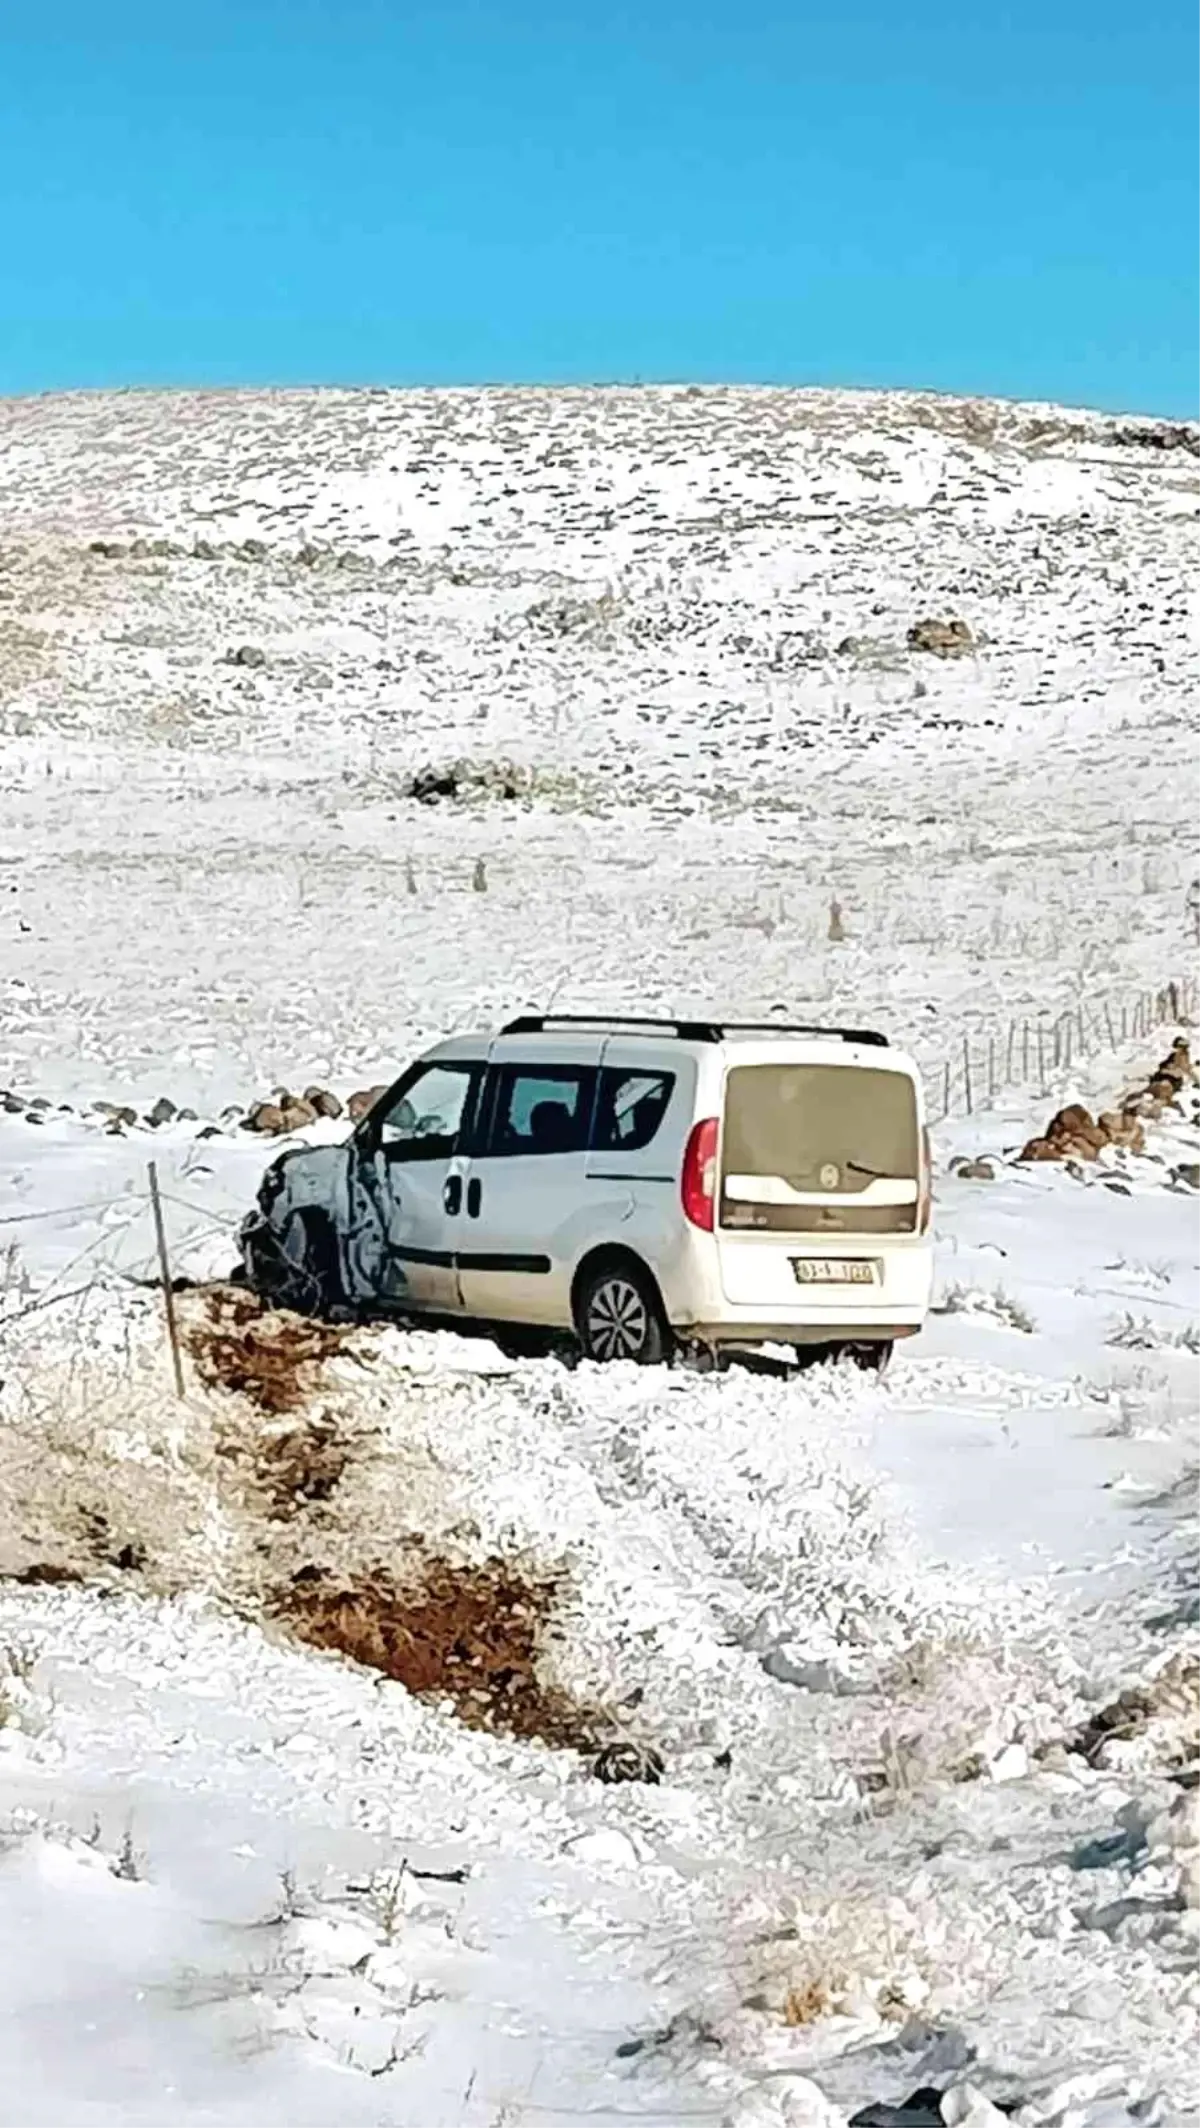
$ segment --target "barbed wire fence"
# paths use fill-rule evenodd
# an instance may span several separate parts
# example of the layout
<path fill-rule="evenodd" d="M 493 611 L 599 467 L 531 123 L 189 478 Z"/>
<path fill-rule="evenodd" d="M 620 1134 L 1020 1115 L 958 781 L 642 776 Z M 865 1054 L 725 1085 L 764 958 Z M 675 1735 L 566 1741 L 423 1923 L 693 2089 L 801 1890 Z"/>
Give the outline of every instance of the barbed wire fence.
<path fill-rule="evenodd" d="M 144 1189 L 125 1184 L 119 1194 L 67 1205 L 0 1213 L 0 1337 L 27 1318 L 82 1299 L 102 1282 L 160 1292 L 177 1394 L 185 1394 L 174 1305 L 175 1265 L 185 1269 L 192 1250 L 220 1238 L 228 1240 L 232 1258 L 242 1205 L 205 1204 L 160 1185 L 155 1161 L 148 1161 Z M 1083 1063 L 1148 1041 L 1165 1029 L 1187 1029 L 1200 1013 L 1200 982 L 1176 976 L 1157 989 L 1087 992 L 1068 1008 L 1009 1017 L 992 1025 L 964 1030 L 961 1039 L 941 1054 L 914 1045 L 925 1079 L 931 1125 L 989 1113 L 1009 1090 L 1029 1089 L 1045 1100 L 1064 1093 L 1070 1073 Z M 105 1214 L 124 1214 L 93 1237 L 35 1291 L 21 1267 L 20 1236 L 26 1228 Z M 143 1221 L 145 1246 L 130 1262 L 101 1261 L 101 1252 L 127 1239 Z M 193 1223 L 185 1230 L 167 1220 L 167 1210 L 186 1213 Z M 1138 1073 L 1149 1078 L 1154 1058 L 1138 1058 Z"/>
<path fill-rule="evenodd" d="M 85 1203 L 0 1214 L 0 1347 L 6 1333 L 30 1318 L 82 1300 L 102 1284 L 157 1291 L 161 1295 L 176 1395 L 185 1395 L 179 1330 L 174 1303 L 177 1265 L 185 1265 L 192 1249 L 221 1237 L 228 1239 L 232 1259 L 240 1208 L 231 1204 L 224 1215 L 216 1205 L 205 1206 L 160 1186 L 156 1161 L 147 1162 L 145 1188 L 125 1185 L 118 1195 L 89 1200 Z M 29 1227 L 50 1225 L 70 1219 L 116 1212 L 124 1215 L 95 1235 L 50 1277 L 33 1288 L 21 1265 L 20 1234 Z M 145 1246 L 128 1261 L 98 1261 L 103 1251 L 126 1242 L 143 1222 Z M 193 1223 L 186 1231 L 169 1232 L 166 1207 L 189 1214 Z"/>
<path fill-rule="evenodd" d="M 1069 1007 L 1013 1016 L 986 1026 L 964 1030 L 961 1039 L 939 1056 L 920 1054 L 931 1124 L 987 1113 L 1011 1089 L 1031 1089 L 1041 1099 L 1049 1099 L 1078 1065 L 1109 1053 L 1115 1055 L 1163 1030 L 1185 1028 L 1194 1021 L 1200 1001 L 1200 985 L 1192 978 L 1174 977 L 1158 989 L 1085 992 Z"/>

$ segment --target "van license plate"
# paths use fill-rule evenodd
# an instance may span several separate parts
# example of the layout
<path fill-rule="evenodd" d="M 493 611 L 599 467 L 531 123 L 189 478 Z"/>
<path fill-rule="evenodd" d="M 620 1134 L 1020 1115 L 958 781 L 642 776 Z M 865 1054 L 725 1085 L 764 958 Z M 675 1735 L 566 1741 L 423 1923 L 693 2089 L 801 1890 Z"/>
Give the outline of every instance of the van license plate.
<path fill-rule="evenodd" d="M 873 1260 L 839 1260 L 803 1258 L 791 1260 L 796 1282 L 803 1284 L 875 1284 L 877 1267 Z"/>

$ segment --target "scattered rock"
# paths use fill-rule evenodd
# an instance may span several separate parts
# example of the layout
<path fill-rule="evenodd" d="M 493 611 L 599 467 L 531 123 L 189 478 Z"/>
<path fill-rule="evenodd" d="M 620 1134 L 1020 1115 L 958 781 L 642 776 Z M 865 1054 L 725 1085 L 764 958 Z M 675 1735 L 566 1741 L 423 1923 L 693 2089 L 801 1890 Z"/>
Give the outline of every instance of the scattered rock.
<path fill-rule="evenodd" d="M 608 1784 L 637 1783 L 657 1786 L 663 1778 L 664 1764 L 661 1754 L 651 1746 L 623 1740 L 603 1745 L 591 1761 L 590 1770 L 597 1779 Z"/>
<path fill-rule="evenodd" d="M 121 558 L 126 550 L 120 542 L 103 539 L 98 539 L 89 543 L 88 552 L 98 557 L 109 559 Z"/>
<path fill-rule="evenodd" d="M 253 1105 L 247 1113 L 242 1124 L 243 1129 L 254 1133 L 271 1136 L 281 1134 L 285 1128 L 283 1108 L 274 1102 L 260 1102 Z"/>
<path fill-rule="evenodd" d="M 282 1109 L 282 1131 L 288 1133 L 304 1128 L 316 1121 L 318 1112 L 309 1101 L 294 1096 Z"/>
<path fill-rule="evenodd" d="M 850 2117 L 850 2128 L 943 2128 L 940 2106 L 942 2094 L 934 2087 L 922 2086 L 899 2102 L 871 2102 Z"/>
<path fill-rule="evenodd" d="M 1137 1153 L 1144 1151 L 1145 1139 L 1142 1124 L 1127 1107 L 1120 1112 L 1104 1111 L 1097 1120 L 1082 1104 L 1072 1104 L 1056 1113 L 1043 1133 L 1028 1142 L 1018 1157 L 1023 1162 L 1054 1161 L 1093 1162 L 1106 1147 L 1115 1146 Z"/>
<path fill-rule="evenodd" d="M 1193 1191 L 1200 1191 L 1200 1163 L 1181 1163 L 1170 1169 L 1172 1182 Z"/>
<path fill-rule="evenodd" d="M 410 780 L 407 795 L 418 802 L 429 805 L 438 803 L 441 799 L 451 799 L 457 797 L 459 792 L 459 779 L 456 771 L 452 769 L 425 769 L 414 774 Z"/>
<path fill-rule="evenodd" d="M 9 1576 L 4 1577 L 24 1586 L 60 1586 L 80 1584 L 84 1577 L 77 1569 L 52 1561 L 35 1561 Z"/>
<path fill-rule="evenodd" d="M 983 1158 L 972 1159 L 960 1157 L 951 1162 L 951 1172 L 963 1179 L 982 1181 L 994 1181 L 997 1171 L 993 1163 Z"/>
<path fill-rule="evenodd" d="M 23 1097 L 12 1091 L 6 1090 L 0 1094 L 0 1109 L 9 1114 L 20 1114 L 24 1113 L 28 1104 Z"/>
<path fill-rule="evenodd" d="M 146 1121 L 150 1126 L 158 1129 L 176 1118 L 177 1112 L 174 1104 L 167 1097 L 160 1097 L 146 1114 Z"/>
<path fill-rule="evenodd" d="M 1154 423 L 1122 424 L 1111 431 L 1111 441 L 1121 447 L 1151 449 L 1162 451 L 1179 449 L 1200 457 L 1200 433 L 1195 424 L 1164 421 Z"/>
<path fill-rule="evenodd" d="M 446 800 L 493 799 L 514 800 L 534 794 L 535 779 L 531 772 L 504 761 L 468 760 L 422 768 L 409 778 L 405 795 L 419 802 L 431 805 Z"/>
<path fill-rule="evenodd" d="M 1150 1081 L 1146 1090 L 1149 1101 L 1158 1104 L 1160 1109 L 1177 1106 L 1176 1096 L 1180 1089 L 1175 1080 L 1157 1073 Z"/>
<path fill-rule="evenodd" d="M 328 1089 L 313 1086 L 306 1089 L 304 1098 L 312 1107 L 316 1115 L 333 1120 L 340 1119 L 344 1112 L 344 1107 L 338 1096 Z"/>
<path fill-rule="evenodd" d="M 1176 1037 L 1168 1056 L 1160 1062 L 1155 1076 L 1173 1082 L 1180 1091 L 1185 1084 L 1193 1083 L 1196 1078 L 1196 1071 L 1191 1060 L 1189 1043 L 1185 1037 Z"/>
<path fill-rule="evenodd" d="M 968 625 L 960 619 L 955 618 L 950 620 L 924 619 L 913 624 L 908 630 L 907 641 L 909 648 L 946 658 L 969 654 L 975 647 L 975 640 Z"/>
<path fill-rule="evenodd" d="M 257 645 L 245 644 L 228 652 L 226 662 L 233 666 L 257 669 L 265 666 L 267 661 L 265 652 Z"/>
<path fill-rule="evenodd" d="M 346 1115 L 351 1122 L 358 1122 L 371 1111 L 387 1090 L 386 1086 L 378 1085 L 371 1088 L 355 1092 L 349 1098 L 346 1104 Z"/>

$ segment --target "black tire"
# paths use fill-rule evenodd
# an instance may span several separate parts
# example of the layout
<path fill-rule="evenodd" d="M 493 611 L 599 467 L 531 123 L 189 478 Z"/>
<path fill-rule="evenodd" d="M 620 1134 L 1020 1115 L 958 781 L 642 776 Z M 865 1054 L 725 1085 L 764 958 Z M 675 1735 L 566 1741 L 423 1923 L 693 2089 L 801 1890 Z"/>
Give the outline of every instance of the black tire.
<path fill-rule="evenodd" d="M 341 1309 L 345 1302 L 335 1228 L 328 1214 L 316 1208 L 304 1208 L 296 1216 L 304 1231 L 304 1270 L 308 1283 L 307 1313 L 327 1316 Z"/>
<path fill-rule="evenodd" d="M 536 1327 L 508 1324 L 487 1325 L 487 1333 L 504 1356 L 516 1361 L 541 1359 L 547 1357 L 553 1348 L 554 1332 Z"/>
<path fill-rule="evenodd" d="M 656 1288 L 648 1274 L 630 1257 L 611 1257 L 584 1271 L 576 1293 L 574 1310 L 577 1337 L 585 1358 L 600 1363 L 623 1360 L 645 1365 L 661 1364 L 671 1356 L 672 1340 Z"/>
<path fill-rule="evenodd" d="M 844 1356 L 850 1359 L 860 1370 L 882 1376 L 887 1370 L 894 1354 L 894 1340 L 887 1339 L 852 1343 L 843 1348 Z"/>
<path fill-rule="evenodd" d="M 841 1348 L 835 1345 L 826 1343 L 806 1343 L 793 1346 L 796 1365 L 799 1373 L 805 1373 L 821 1366 L 835 1363 L 841 1357 Z"/>
<path fill-rule="evenodd" d="M 248 1279 L 261 1298 L 271 1306 L 313 1316 L 326 1316 L 341 1306 L 343 1298 L 334 1231 L 328 1216 L 316 1208 L 303 1208 L 292 1215 L 292 1225 L 301 1243 L 294 1255 L 283 1247 L 277 1234 L 265 1221 L 253 1237 L 247 1256 Z"/>

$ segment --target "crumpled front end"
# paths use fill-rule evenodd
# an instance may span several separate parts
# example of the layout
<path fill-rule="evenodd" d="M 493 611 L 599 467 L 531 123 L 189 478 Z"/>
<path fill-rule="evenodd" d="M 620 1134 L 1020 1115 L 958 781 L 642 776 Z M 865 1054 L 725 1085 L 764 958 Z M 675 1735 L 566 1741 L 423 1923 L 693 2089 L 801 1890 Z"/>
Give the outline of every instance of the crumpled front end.
<path fill-rule="evenodd" d="M 302 1147 L 293 1148 L 272 1162 L 263 1175 L 254 1208 L 244 1217 L 238 1232 L 239 1253 L 247 1283 L 262 1296 L 287 1305 L 299 1305 L 301 1288 L 308 1278 L 314 1215 L 318 1215 L 333 1238 L 345 1227 L 348 1157 L 345 1146 Z"/>

